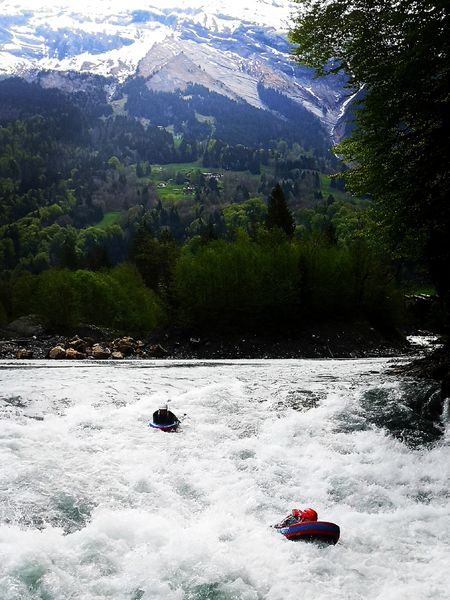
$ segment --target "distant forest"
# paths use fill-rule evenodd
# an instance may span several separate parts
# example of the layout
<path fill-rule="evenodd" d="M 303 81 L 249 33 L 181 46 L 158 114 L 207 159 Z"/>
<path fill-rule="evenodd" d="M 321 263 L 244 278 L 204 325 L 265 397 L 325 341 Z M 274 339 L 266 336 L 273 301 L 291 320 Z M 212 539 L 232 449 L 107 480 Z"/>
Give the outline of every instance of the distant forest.
<path fill-rule="evenodd" d="M 374 228 L 369 199 L 350 197 L 336 172 L 343 168 L 329 149 L 328 135 L 315 117 L 275 90 L 259 86 L 260 98 L 270 110 L 263 111 L 230 100 L 196 85 L 175 94 L 151 92 L 139 78 L 126 83 L 107 99 L 105 80 L 90 76 L 85 90 L 67 94 L 16 78 L 0 81 L 0 324 L 27 313 L 38 313 L 54 328 L 71 328 L 80 320 L 124 329 L 147 330 L 160 324 L 261 326 L 265 322 L 301 323 L 303 318 L 358 314 L 388 322 L 396 319 L 400 310 L 391 275 L 392 262 L 383 257 L 382 242 L 371 234 Z"/>

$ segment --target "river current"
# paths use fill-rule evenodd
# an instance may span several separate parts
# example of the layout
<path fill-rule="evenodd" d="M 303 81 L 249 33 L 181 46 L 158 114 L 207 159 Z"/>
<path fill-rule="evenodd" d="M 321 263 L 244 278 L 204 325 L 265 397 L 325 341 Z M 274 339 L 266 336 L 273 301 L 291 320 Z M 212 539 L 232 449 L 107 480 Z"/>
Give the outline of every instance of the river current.
<path fill-rule="evenodd" d="M 0 361 L 0 600 L 322 600 L 404 600 L 447 599 L 450 588 L 450 428 L 444 415 L 440 437 L 422 423 L 403 400 L 406 385 L 387 373 L 390 363 L 387 359 L 359 360 L 141 361 L 116 363 L 28 361 Z M 335 547 L 287 540 L 270 527 L 292 509 L 312 506 L 320 518 L 341 525 L 341 539 Z M 177 433 L 164 433 L 147 427 L 152 412 L 165 401 L 183 421 Z M 416 393 L 413 380 L 408 393 Z"/>

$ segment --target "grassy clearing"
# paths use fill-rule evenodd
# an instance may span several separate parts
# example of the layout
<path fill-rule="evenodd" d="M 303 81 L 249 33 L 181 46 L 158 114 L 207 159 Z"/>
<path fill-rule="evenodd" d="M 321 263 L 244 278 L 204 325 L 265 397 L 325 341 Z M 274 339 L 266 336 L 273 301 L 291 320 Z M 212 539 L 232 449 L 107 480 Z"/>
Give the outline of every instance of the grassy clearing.
<path fill-rule="evenodd" d="M 122 211 L 109 211 L 104 214 L 103 218 L 96 226 L 96 227 L 104 229 L 118 222 L 122 213 L 120 212 Z"/>
<path fill-rule="evenodd" d="M 186 193 L 185 188 L 187 182 L 180 184 L 175 183 L 177 173 L 182 173 L 187 176 L 187 181 L 189 174 L 196 171 L 216 173 L 223 173 L 224 169 L 212 168 L 206 168 L 201 164 L 201 160 L 193 162 L 185 163 L 153 164 L 150 179 L 156 186 L 158 195 L 162 202 L 176 202 L 185 199 L 193 198 L 193 193 Z"/>
<path fill-rule="evenodd" d="M 196 119 L 200 122 L 205 122 L 209 124 L 214 127 L 216 122 L 216 121 L 215 117 L 206 115 L 203 115 L 197 112 L 195 112 Z"/>
<path fill-rule="evenodd" d="M 179 185 L 170 183 L 166 183 L 164 187 L 158 187 L 157 190 L 158 195 L 163 202 L 175 202 L 185 198 L 186 194 L 183 189 L 183 185 Z"/>
<path fill-rule="evenodd" d="M 205 168 L 201 165 L 201 160 L 196 160 L 198 161 L 187 163 L 179 163 L 157 164 L 151 164 L 152 172 L 152 178 L 157 179 L 161 178 L 161 176 L 165 176 L 165 174 L 170 173 L 182 172 L 184 173 L 189 172 L 193 170 L 199 169 L 201 170 Z"/>
<path fill-rule="evenodd" d="M 336 200 L 345 200 L 347 201 L 351 199 L 351 195 L 347 192 L 343 192 L 336 188 L 331 187 L 331 180 L 330 176 L 323 174 L 319 174 L 320 179 L 321 191 L 324 198 L 326 199 L 330 194 L 333 195 Z"/>

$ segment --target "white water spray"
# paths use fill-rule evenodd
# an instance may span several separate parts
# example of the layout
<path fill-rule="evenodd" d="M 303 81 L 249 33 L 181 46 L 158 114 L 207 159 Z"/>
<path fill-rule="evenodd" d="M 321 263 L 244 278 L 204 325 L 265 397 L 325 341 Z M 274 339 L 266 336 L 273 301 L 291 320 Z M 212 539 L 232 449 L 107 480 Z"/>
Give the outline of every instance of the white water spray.
<path fill-rule="evenodd" d="M 182 600 L 296 600 L 343 599 L 418 600 L 447 598 L 449 586 L 449 430 L 431 446 L 410 448 L 371 421 L 364 399 L 366 390 L 376 387 L 395 395 L 398 381 L 385 375 L 386 360 L 306 361 L 141 362 L 69 364 L 65 362 L 0 362 L 0 599 L 5 600 L 126 600 L 153 599 Z M 293 507 L 314 506 L 320 518 L 340 524 L 341 540 L 335 548 L 290 542 L 269 527 Z M 177 434 L 150 430 L 147 423 L 158 405 L 168 402 L 177 416 L 186 415 Z"/>

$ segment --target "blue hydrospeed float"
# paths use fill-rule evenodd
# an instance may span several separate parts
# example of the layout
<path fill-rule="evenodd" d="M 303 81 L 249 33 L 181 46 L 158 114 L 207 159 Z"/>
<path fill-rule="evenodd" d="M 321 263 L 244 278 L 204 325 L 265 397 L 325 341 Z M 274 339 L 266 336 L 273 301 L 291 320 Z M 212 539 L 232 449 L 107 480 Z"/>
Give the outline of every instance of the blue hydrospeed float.
<path fill-rule="evenodd" d="M 149 427 L 163 431 L 168 431 L 166 432 L 174 431 L 177 429 L 180 422 L 179 421 L 175 414 L 170 411 L 166 405 L 153 413 L 152 419 L 149 423 Z"/>
<path fill-rule="evenodd" d="M 328 544 L 336 544 L 340 536 L 340 530 L 339 526 L 333 523 L 324 521 L 319 521 L 315 509 L 304 509 L 306 510 L 293 509 L 290 515 L 274 526 L 278 532 L 285 536 L 288 540 L 297 541 L 324 542 Z"/>
<path fill-rule="evenodd" d="M 294 524 L 283 528 L 277 528 L 280 533 L 290 540 L 297 541 L 301 540 L 306 541 L 314 541 L 325 542 L 331 544 L 336 544 L 340 536 L 340 529 L 338 525 L 330 522 L 320 521 L 314 522 L 306 522 Z"/>

